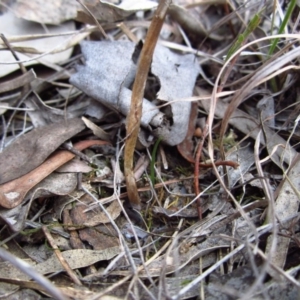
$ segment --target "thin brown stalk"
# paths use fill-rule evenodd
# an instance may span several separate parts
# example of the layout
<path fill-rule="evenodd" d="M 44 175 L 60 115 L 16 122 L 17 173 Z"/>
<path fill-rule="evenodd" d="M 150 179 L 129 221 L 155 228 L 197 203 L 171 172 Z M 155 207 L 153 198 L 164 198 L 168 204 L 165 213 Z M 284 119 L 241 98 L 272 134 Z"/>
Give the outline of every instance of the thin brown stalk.
<path fill-rule="evenodd" d="M 168 8 L 171 3 L 171 0 L 161 0 L 154 15 L 148 31 L 137 68 L 137 72 L 133 87 L 130 110 L 127 119 L 127 124 L 126 128 L 127 134 L 127 138 L 125 143 L 124 158 L 124 169 L 127 189 L 129 200 L 132 206 L 138 209 L 140 208 L 140 200 L 135 180 L 133 169 L 133 162 L 134 152 L 137 140 L 142 112 L 142 103 L 144 94 L 144 90 L 153 54 Z"/>
<path fill-rule="evenodd" d="M 203 134 L 202 139 L 198 144 L 198 146 L 195 159 L 194 176 L 194 182 L 195 194 L 198 195 L 200 194 L 199 180 L 200 160 L 201 155 L 203 147 L 204 142 L 206 137 L 208 133 L 208 126 L 206 125 L 203 131 Z M 201 198 L 200 196 L 197 200 L 197 206 L 198 216 L 201 221 L 202 218 L 202 207 Z"/>

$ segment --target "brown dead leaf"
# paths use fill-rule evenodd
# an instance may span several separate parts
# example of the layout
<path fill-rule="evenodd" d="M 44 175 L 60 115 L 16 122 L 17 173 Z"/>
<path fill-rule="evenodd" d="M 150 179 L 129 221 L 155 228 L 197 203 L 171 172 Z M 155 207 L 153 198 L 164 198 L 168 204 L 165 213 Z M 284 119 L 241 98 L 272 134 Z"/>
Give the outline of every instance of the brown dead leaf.
<path fill-rule="evenodd" d="M 6 208 L 12 208 L 16 206 L 21 203 L 28 192 L 33 187 L 50 174 L 65 163 L 72 159 L 76 155 L 68 151 L 60 151 L 54 154 L 41 165 L 35 169 L 23 176 L 13 181 L 8 182 L 4 184 L 0 185 L 0 205 Z M 87 141 L 82 141 L 76 144 L 74 148 L 78 150 L 82 150 L 93 145 L 104 145 L 109 143 L 104 141 L 91 140 Z"/>
<path fill-rule="evenodd" d="M 97 214 L 93 217 L 84 223 L 84 225 L 89 226 L 95 226 L 101 224 L 110 223 L 110 221 L 106 214 L 103 212 L 99 212 L 101 213 Z M 122 210 L 122 209 L 118 201 L 116 200 L 115 199 L 107 208 L 107 213 L 109 213 L 112 219 L 115 220 L 120 214 Z"/>
<path fill-rule="evenodd" d="M 138 1 L 132 0 L 122 1 L 121 5 L 115 5 L 110 3 L 106 1 L 96 0 L 84 0 L 83 3 L 93 14 L 98 21 L 113 22 L 119 21 L 132 14 L 138 11 L 152 9 L 156 7 L 157 3 L 153 1 L 143 0 Z M 75 20 L 83 22 L 94 23 L 94 20 L 90 16 L 84 9 L 80 8 L 78 12 L 77 19 Z"/>
<path fill-rule="evenodd" d="M 0 84 L 0 93 L 2 93 L 10 91 L 16 89 L 32 82 L 36 77 L 36 75 L 33 69 L 31 69 L 25 73 L 24 74 L 17 77 L 8 81 L 6 81 Z M 0 103 L 3 105 L 3 102 Z"/>
<path fill-rule="evenodd" d="M 20 177 L 26 174 L 36 168 L 45 161 L 45 159 L 65 141 L 84 129 L 85 127 L 82 121 L 77 118 L 69 120 L 34 129 L 30 132 L 21 136 L 4 150 L 0 155 L 0 184 L 2 184 Z"/>
<path fill-rule="evenodd" d="M 91 129 L 94 134 L 94 135 L 103 140 L 105 140 L 109 141 L 111 138 L 111 136 L 101 128 L 94 123 L 88 119 L 84 117 L 81 117 L 82 120 L 89 129 Z"/>
<path fill-rule="evenodd" d="M 87 243 L 92 246 L 94 250 L 101 250 L 118 245 L 119 241 L 117 237 L 114 229 L 110 227 L 110 224 L 106 224 L 105 228 L 95 227 L 95 225 L 89 226 L 89 228 L 84 228 L 79 230 L 79 236 L 82 241 Z M 86 196 L 81 198 L 80 202 L 86 205 L 78 205 L 73 208 L 70 213 L 71 218 L 73 224 L 82 225 L 87 223 L 89 219 L 97 218 L 98 214 L 103 217 L 103 212 L 100 211 L 100 208 L 88 212 L 84 212 L 86 209 L 86 207 L 91 199 L 87 194 Z M 93 223 L 96 224 L 96 222 Z"/>
<path fill-rule="evenodd" d="M 70 37 L 64 35 L 61 33 L 69 32 L 75 30 L 75 23 L 72 21 L 65 22 L 59 26 L 48 26 L 47 31 L 40 24 L 33 22 L 29 22 L 15 16 L 12 11 L 9 10 L 5 13 L 0 15 L 0 32 L 4 34 L 7 38 L 12 47 L 16 50 L 18 49 L 18 58 L 27 66 L 45 62 L 46 64 L 53 63 L 51 64 L 62 62 L 66 60 L 71 56 L 72 52 Z M 1 49 L 1 62 L 0 75 L 1 77 L 19 69 L 18 64 L 15 64 L 15 59 L 10 50 Z M 28 52 L 39 54 L 51 51 L 51 55 L 50 53 L 37 60 L 32 60 L 32 56 Z M 48 37 L 43 35 L 47 34 L 48 32 L 54 36 Z M 2 49 L 4 45 L 0 38 L 0 45 Z M 33 38 L 34 35 L 38 35 L 40 38 Z M 74 40 L 80 36 L 75 35 Z M 11 65 L 6 63 L 11 62 Z"/>

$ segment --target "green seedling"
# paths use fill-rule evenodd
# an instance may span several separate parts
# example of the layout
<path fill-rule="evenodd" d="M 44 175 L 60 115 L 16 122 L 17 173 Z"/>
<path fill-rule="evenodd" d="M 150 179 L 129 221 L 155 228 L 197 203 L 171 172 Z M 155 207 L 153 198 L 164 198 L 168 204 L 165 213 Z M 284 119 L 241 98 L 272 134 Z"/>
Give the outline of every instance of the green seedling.
<path fill-rule="evenodd" d="M 282 34 L 284 31 L 285 27 L 286 27 L 288 22 L 290 19 L 294 9 L 297 3 L 297 0 L 291 0 L 289 4 L 284 18 L 279 28 L 278 33 L 278 34 Z M 268 56 L 270 57 L 273 53 L 278 43 L 279 39 L 280 38 L 275 38 L 273 41 L 271 46 L 269 50 Z"/>

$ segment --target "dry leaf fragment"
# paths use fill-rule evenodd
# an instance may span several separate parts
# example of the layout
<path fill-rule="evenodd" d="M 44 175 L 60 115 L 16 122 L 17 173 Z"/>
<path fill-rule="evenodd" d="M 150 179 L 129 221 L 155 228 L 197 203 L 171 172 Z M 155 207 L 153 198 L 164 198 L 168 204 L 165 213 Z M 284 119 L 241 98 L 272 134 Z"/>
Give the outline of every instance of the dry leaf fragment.
<path fill-rule="evenodd" d="M 111 141 L 111 136 L 106 132 L 94 123 L 88 119 L 84 117 L 82 117 L 82 121 L 84 122 L 87 127 L 93 131 L 94 135 L 103 140 L 109 141 L 110 139 Z"/>
<path fill-rule="evenodd" d="M 21 18 L 39 23 L 45 24 L 58 25 L 65 21 L 74 19 L 77 15 L 77 8 L 79 7 L 78 3 L 74 0 L 53 0 L 49 1 L 39 0 L 32 0 L 28 1 L 24 0 L 17 0 L 13 8 L 17 16 Z"/>
<path fill-rule="evenodd" d="M 191 108 L 191 102 L 183 100 L 181 101 L 176 101 L 192 96 L 196 79 L 200 71 L 198 63 L 193 54 L 180 55 L 171 51 L 167 48 L 160 45 L 157 45 L 153 58 L 151 69 L 153 74 L 158 77 L 161 87 L 158 93 L 157 98 L 160 100 L 170 102 L 172 117 L 171 123 L 174 123 L 169 127 L 165 126 L 161 126 L 154 130 L 155 134 L 160 137 L 171 146 L 176 145 L 183 141 L 188 130 L 188 126 Z"/>
<path fill-rule="evenodd" d="M 278 194 L 275 205 L 275 211 L 276 217 L 281 225 L 282 223 L 284 228 L 290 228 L 293 221 L 289 218 L 296 215 L 294 214 L 298 212 L 299 206 L 299 197 L 300 183 L 299 179 L 300 175 L 300 157 L 298 153 L 292 164 L 292 166 L 286 176 L 281 183 L 277 190 Z M 276 251 L 272 251 L 272 242 L 273 238 L 272 236 L 268 237 L 266 252 L 268 253 L 270 262 L 279 267 L 282 268 L 284 267 L 287 256 L 287 252 L 289 249 L 290 239 L 286 229 L 282 231 L 283 235 L 277 236 L 277 242 Z"/>
<path fill-rule="evenodd" d="M 32 82 L 36 77 L 36 75 L 33 69 L 31 69 L 24 74 L 23 74 L 15 78 L 8 81 L 6 81 L 0 84 L 0 93 L 2 93 L 10 91 L 16 89 Z M 0 103 L 3 105 L 3 102 Z"/>
<path fill-rule="evenodd" d="M 140 1 L 132 0 L 126 0 L 122 1 L 120 5 L 115 5 L 106 1 L 85 0 L 83 2 L 90 11 L 92 11 L 95 17 L 98 21 L 111 22 L 115 22 L 120 21 L 134 13 L 138 11 L 153 9 L 157 6 L 157 2 L 146 0 L 138 0 Z M 94 23 L 90 16 L 81 8 L 79 8 L 77 19 L 79 21 L 86 22 L 90 22 Z"/>
<path fill-rule="evenodd" d="M 72 137 L 85 128 L 84 123 L 79 119 L 76 118 L 35 129 L 30 132 L 21 136 L 4 150 L 0 155 L 0 184 L 7 182 L 20 177 L 26 174 L 34 169 L 44 162 L 46 158 L 64 142 Z"/>
<path fill-rule="evenodd" d="M 157 76 L 161 84 L 161 88 L 158 94 L 158 98 L 163 101 L 169 101 L 171 106 L 172 120 L 168 123 L 166 117 L 153 103 L 146 99 L 143 99 L 143 104 L 141 124 L 144 128 L 152 127 L 156 136 L 162 137 L 164 142 L 170 145 L 176 145 L 182 141 L 187 133 L 191 102 L 187 101 L 173 101 L 186 98 L 192 95 L 196 78 L 199 72 L 199 66 L 193 55 L 180 55 L 172 52 L 163 46 L 157 45 L 154 52 L 152 66 L 152 73 Z M 129 113 L 132 91 L 128 88 L 135 78 L 136 67 L 132 60 L 135 44 L 128 41 L 116 41 L 88 42 L 86 41 L 81 43 L 82 52 L 86 60 L 86 66 L 78 66 L 78 72 L 70 77 L 70 81 L 73 85 L 80 89 L 87 94 L 110 108 L 119 112 L 125 116 Z"/>
<path fill-rule="evenodd" d="M 49 50 L 54 49 L 58 50 L 58 46 L 67 44 L 70 40 L 70 36 L 61 35 L 61 33 L 73 31 L 75 30 L 75 24 L 73 21 L 69 21 L 59 26 L 52 26 L 48 28 L 46 33 L 41 25 L 34 22 L 30 22 L 16 17 L 12 12 L 8 11 L 6 13 L 0 16 L 0 32 L 4 34 L 7 38 L 10 41 L 10 37 L 21 37 L 25 35 L 45 34 L 48 33 L 57 34 L 57 36 L 35 39 L 31 39 L 19 42 L 10 42 L 13 48 L 23 49 L 25 46 L 39 53 L 49 52 Z M 0 77 L 1 77 L 19 69 L 19 65 L 15 63 L 15 59 L 9 50 L 1 50 L 0 60 L 1 62 Z M 39 64 L 45 60 L 52 63 L 58 63 L 67 60 L 72 53 L 72 47 L 66 50 L 55 54 L 48 54 L 39 59 Z M 36 64 L 38 63 L 36 60 L 32 60 L 32 56 L 27 54 L 18 52 L 18 56 L 21 61 L 26 61 L 25 66 Z M 3 43 L 0 39 L 0 48 L 3 48 Z M 25 2 L 29 3 L 32 1 L 27 1 Z M 11 65 L 6 63 L 11 62 Z"/>
<path fill-rule="evenodd" d="M 82 249 L 70 250 L 62 252 L 63 256 L 69 265 L 72 269 L 76 269 L 86 267 L 95 263 L 99 261 L 105 260 L 109 260 L 120 253 L 120 249 L 117 245 L 116 247 L 106 248 L 108 249 L 98 251 L 94 250 Z M 44 262 L 39 264 L 34 267 L 38 272 L 42 274 L 46 274 L 56 272 L 63 271 L 64 269 L 55 255 Z"/>
<path fill-rule="evenodd" d="M 110 221 L 110 220 L 104 212 L 102 212 L 91 218 L 91 219 L 84 223 L 85 226 L 92 227 L 101 224 L 109 223 Z M 109 213 L 111 217 L 111 219 L 115 220 L 120 214 L 122 210 L 122 209 L 118 201 L 116 200 L 115 199 L 107 208 L 107 213 Z"/>
<path fill-rule="evenodd" d="M 0 205 L 6 208 L 12 208 L 16 206 L 21 203 L 28 192 L 33 187 L 59 167 L 73 158 L 76 155 L 68 151 L 60 151 L 54 154 L 41 165 L 35 169 L 23 176 L 15 180 L 8 182 L 4 184 L 0 185 Z M 82 150 L 90 146 L 95 145 L 104 145 L 110 143 L 103 141 L 90 140 L 88 141 L 83 141 L 76 144 L 74 148 L 78 150 Z"/>
<path fill-rule="evenodd" d="M 115 111 L 118 111 L 126 116 L 129 112 L 131 100 L 131 92 L 129 88 L 135 77 L 136 67 L 132 60 L 132 56 L 134 52 L 135 47 L 134 43 L 127 41 L 117 41 L 111 42 L 107 41 L 97 42 L 89 42 L 85 41 L 81 43 L 81 49 L 83 54 L 86 59 L 86 66 L 78 66 L 78 72 L 70 77 L 70 81 L 73 85 L 80 89 L 88 95 Z M 155 126 L 161 125 L 163 119 L 163 115 L 151 102 L 144 99 L 143 110 L 143 114 L 141 122 L 143 126 L 147 127 L 150 123 Z"/>

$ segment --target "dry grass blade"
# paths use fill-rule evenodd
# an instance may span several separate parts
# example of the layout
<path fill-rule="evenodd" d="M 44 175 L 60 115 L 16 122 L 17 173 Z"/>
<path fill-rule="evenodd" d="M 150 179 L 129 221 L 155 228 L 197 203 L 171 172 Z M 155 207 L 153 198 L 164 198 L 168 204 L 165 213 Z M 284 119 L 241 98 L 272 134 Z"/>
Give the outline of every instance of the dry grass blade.
<path fill-rule="evenodd" d="M 137 189 L 133 169 L 133 156 L 140 126 L 142 111 L 142 104 L 146 82 L 153 54 L 167 11 L 171 1 L 167 0 L 161 0 L 155 13 L 147 34 L 138 65 L 136 78 L 135 79 L 132 92 L 132 96 L 130 110 L 128 115 L 126 128 L 127 132 L 127 136 L 125 144 L 124 157 L 124 168 L 127 190 L 130 203 L 136 208 L 140 208 L 140 198 Z"/>

